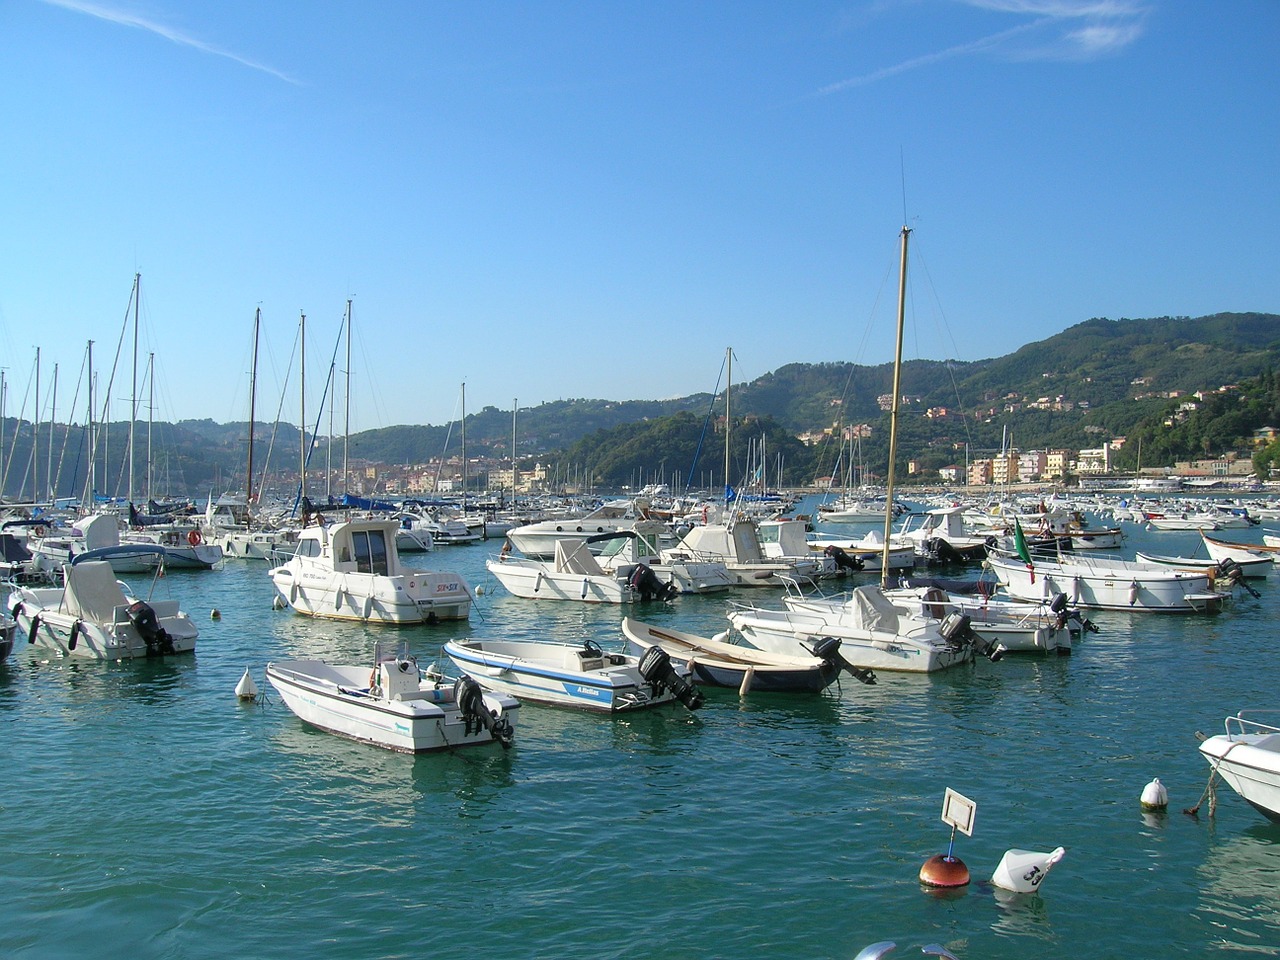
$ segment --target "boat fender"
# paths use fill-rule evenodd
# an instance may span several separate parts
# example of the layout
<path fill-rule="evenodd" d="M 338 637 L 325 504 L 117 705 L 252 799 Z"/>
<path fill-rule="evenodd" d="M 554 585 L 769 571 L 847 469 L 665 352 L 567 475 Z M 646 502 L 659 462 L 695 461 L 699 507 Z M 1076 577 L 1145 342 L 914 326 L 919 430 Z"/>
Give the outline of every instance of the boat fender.
<path fill-rule="evenodd" d="M 70 630 L 70 634 L 68 644 L 68 650 L 75 650 L 77 645 L 80 632 L 82 628 L 82 620 L 77 618 L 73 623 Z"/>
<path fill-rule="evenodd" d="M 31 619 L 30 628 L 28 634 L 28 640 L 29 644 L 34 644 L 37 636 L 39 624 L 39 614 L 35 614 Z"/>
<path fill-rule="evenodd" d="M 667 689 L 691 711 L 702 707 L 704 699 L 701 693 L 676 672 L 666 651 L 662 647 L 654 645 L 646 650 L 638 665 L 639 672 L 658 694 Z"/>
<path fill-rule="evenodd" d="M 1132 580 L 1129 589 L 1129 603 L 1131 607 L 1137 602 L 1139 591 L 1139 586 L 1136 580 Z"/>
<path fill-rule="evenodd" d="M 22 600 L 17 600 L 10 610 L 10 616 L 16 619 L 24 608 L 24 604 Z"/>

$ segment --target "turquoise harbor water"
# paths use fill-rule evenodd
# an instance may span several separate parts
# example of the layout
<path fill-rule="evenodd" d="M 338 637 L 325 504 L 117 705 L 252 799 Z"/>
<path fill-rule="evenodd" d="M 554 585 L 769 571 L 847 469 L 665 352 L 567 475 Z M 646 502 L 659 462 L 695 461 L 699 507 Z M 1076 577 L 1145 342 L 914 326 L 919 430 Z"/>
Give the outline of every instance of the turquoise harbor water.
<path fill-rule="evenodd" d="M 1025 957 L 1126 958 L 1280 955 L 1280 832 L 1223 786 L 1215 818 L 1182 814 L 1199 800 L 1209 778 L 1194 733 L 1217 733 L 1227 712 L 1274 705 L 1279 663 L 1280 572 L 1220 617 L 1094 614 L 1102 633 L 1085 637 L 1069 658 L 1010 657 L 921 679 L 883 674 L 874 688 L 847 681 L 817 698 L 712 691 L 696 715 L 677 707 L 614 720 L 528 705 L 521 712 L 515 747 L 416 757 L 385 752 L 303 727 L 272 694 L 264 707 L 239 705 L 232 690 L 247 665 L 262 688 L 265 662 L 299 655 L 366 661 L 380 632 L 273 611 L 265 566 L 239 563 L 211 573 L 171 574 L 159 588 L 181 598 L 202 629 L 196 656 L 116 665 L 53 659 L 22 642 L 0 672 L 1 956 L 8 958 L 418 957 L 441 951 L 505 958 L 850 958 L 871 941 L 897 940 L 901 957 L 937 941 L 964 960 Z M 460 571 L 483 590 L 470 622 L 401 631 L 424 661 L 449 637 L 540 637 L 618 645 L 618 609 L 510 598 L 482 568 L 495 543 L 437 550 L 423 564 Z M 956 893 L 928 893 L 916 879 L 923 861 L 946 850 L 950 830 L 938 820 L 946 786 L 977 801 L 975 834 L 955 842 L 975 881 Z M 1034 898 L 1005 894 L 987 882 L 1006 848 L 1050 850 L 1061 844 L 1068 851 Z M 668 607 L 639 607 L 639 617 L 709 634 L 722 628 L 726 600 L 683 596 Z M 1196 536 L 1128 529 L 1126 552 L 1192 553 Z M 1138 796 L 1154 776 L 1169 788 L 1169 814 L 1143 814 Z"/>

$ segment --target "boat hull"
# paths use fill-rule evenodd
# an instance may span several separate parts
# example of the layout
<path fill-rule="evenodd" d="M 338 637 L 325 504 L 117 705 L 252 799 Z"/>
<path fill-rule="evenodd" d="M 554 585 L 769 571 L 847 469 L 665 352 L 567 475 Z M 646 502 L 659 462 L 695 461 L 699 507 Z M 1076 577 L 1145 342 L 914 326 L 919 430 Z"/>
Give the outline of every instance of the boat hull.
<path fill-rule="evenodd" d="M 471 596 L 465 581 L 457 574 L 433 571 L 416 571 L 395 576 L 303 570 L 299 572 L 283 565 L 270 571 L 272 580 L 282 601 L 296 613 L 317 618 L 392 625 L 407 625 L 469 619 Z"/>
<path fill-rule="evenodd" d="M 676 661 L 686 663 L 697 681 L 706 685 L 752 691 L 818 693 L 837 679 L 841 668 L 838 663 L 814 657 L 788 657 L 657 627 L 624 617 L 621 630 L 632 649 L 641 653 L 654 645 L 660 646 Z"/>
<path fill-rule="evenodd" d="M 335 666 L 312 660 L 267 664 L 266 677 L 292 713 L 308 725 L 346 738 L 400 752 L 417 753 L 499 743 L 485 727 L 468 723 L 454 701 L 450 687 L 428 692 L 431 698 L 390 700 L 370 694 L 367 668 Z M 519 705 L 515 700 L 485 696 L 485 705 L 514 724 Z"/>
<path fill-rule="evenodd" d="M 568 645 L 530 642 L 448 641 L 443 651 L 459 669 L 475 679 L 485 689 L 541 704 L 582 709 L 595 712 L 614 713 L 659 706 L 672 702 L 676 698 L 668 688 L 658 690 L 641 676 L 635 657 L 591 651 Z M 689 678 L 689 669 L 673 663 L 679 676 Z"/>
<path fill-rule="evenodd" d="M 489 572 L 513 595 L 528 599 L 543 599 L 598 603 L 623 604 L 639 599 L 637 594 L 625 580 L 610 576 L 558 572 L 539 561 L 507 557 L 485 562 Z"/>
<path fill-rule="evenodd" d="M 1270 820 L 1280 823 L 1280 733 L 1229 733 L 1208 738 L 1200 744 L 1199 750 L 1219 776 L 1243 799 Z"/>
<path fill-rule="evenodd" d="M 1059 593 L 1064 593 L 1071 605 L 1085 608 L 1171 613 L 1215 613 L 1222 609 L 1229 595 L 1212 591 L 1209 575 L 1204 571 L 1188 571 L 1104 558 L 1079 558 L 1069 562 L 1036 561 L 1030 568 L 1023 561 L 991 556 L 987 562 L 1001 584 L 1015 599 L 1046 602 Z"/>
<path fill-rule="evenodd" d="M 119 660 L 160 655 L 154 646 L 150 648 L 122 608 L 118 608 L 112 620 L 96 623 L 60 611 L 62 590 L 57 588 L 22 588 L 11 596 L 18 628 L 30 644 L 55 651 L 65 656 L 104 660 Z M 188 615 L 180 611 L 178 601 L 150 601 L 149 606 L 154 610 L 159 625 L 169 637 L 175 654 L 192 653 L 199 633 Z"/>

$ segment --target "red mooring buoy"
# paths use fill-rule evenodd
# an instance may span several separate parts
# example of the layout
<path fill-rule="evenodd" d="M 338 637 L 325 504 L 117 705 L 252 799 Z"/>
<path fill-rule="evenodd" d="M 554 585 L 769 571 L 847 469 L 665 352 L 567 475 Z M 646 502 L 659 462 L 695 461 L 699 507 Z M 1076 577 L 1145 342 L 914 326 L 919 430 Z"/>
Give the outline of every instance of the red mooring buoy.
<path fill-rule="evenodd" d="M 935 855 L 925 862 L 920 869 L 919 880 L 928 886 L 950 888 L 963 886 L 970 883 L 970 874 L 966 865 L 959 859 L 944 855 Z"/>

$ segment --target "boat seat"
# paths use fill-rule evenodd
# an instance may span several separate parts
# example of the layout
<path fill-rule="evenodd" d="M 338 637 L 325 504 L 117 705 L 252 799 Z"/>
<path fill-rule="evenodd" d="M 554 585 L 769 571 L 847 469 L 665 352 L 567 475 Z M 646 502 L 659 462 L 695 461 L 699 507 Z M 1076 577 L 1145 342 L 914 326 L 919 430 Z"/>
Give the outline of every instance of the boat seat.
<path fill-rule="evenodd" d="M 88 561 L 71 566 L 68 570 L 63 602 L 65 612 L 78 618 L 99 623 L 114 623 L 117 608 L 126 607 L 128 602 L 121 589 L 113 569 L 108 561 Z"/>

